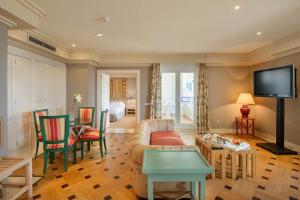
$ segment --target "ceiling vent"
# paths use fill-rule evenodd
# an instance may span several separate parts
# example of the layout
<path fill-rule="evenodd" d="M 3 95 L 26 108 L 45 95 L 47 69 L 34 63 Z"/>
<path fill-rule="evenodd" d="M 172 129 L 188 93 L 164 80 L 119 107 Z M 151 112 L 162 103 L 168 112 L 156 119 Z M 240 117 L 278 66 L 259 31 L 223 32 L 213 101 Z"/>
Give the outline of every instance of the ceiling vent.
<path fill-rule="evenodd" d="M 56 47 L 53 46 L 43 41 L 32 36 L 29 36 L 28 40 L 31 42 L 36 44 L 51 51 L 56 52 Z"/>

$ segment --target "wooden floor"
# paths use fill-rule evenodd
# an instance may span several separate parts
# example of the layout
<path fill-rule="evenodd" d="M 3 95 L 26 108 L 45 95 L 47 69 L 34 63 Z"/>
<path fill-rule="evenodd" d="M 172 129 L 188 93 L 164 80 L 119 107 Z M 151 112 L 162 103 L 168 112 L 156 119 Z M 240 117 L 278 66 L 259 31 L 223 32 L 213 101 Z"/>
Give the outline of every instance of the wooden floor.
<path fill-rule="evenodd" d="M 104 159 L 100 158 L 98 144 L 94 144 L 90 153 L 83 161 L 79 160 L 76 164 L 69 163 L 69 168 L 67 172 L 63 172 L 63 168 L 62 159 L 57 158 L 54 163 L 49 165 L 46 176 L 34 186 L 34 199 L 60 200 L 75 199 L 108 200 L 112 199 L 121 200 L 134 200 L 138 199 L 134 193 L 132 186 L 131 169 L 128 153 L 131 139 L 135 134 L 110 134 L 108 138 L 108 153 Z M 257 176 L 256 180 L 246 179 L 233 180 L 229 178 L 223 180 L 217 179 L 207 181 L 207 199 L 213 199 L 220 200 L 224 199 L 233 200 L 245 200 L 249 199 L 258 200 L 280 200 L 291 200 L 300 199 L 300 194 L 299 190 L 300 184 L 300 156 L 275 156 L 255 146 L 258 152 L 257 159 Z M 33 161 L 34 175 L 42 175 L 43 158 L 43 154 Z M 244 138 L 254 145 L 261 140 L 249 136 Z M 189 142 L 193 142 L 193 138 L 190 134 L 189 136 L 184 136 Z"/>

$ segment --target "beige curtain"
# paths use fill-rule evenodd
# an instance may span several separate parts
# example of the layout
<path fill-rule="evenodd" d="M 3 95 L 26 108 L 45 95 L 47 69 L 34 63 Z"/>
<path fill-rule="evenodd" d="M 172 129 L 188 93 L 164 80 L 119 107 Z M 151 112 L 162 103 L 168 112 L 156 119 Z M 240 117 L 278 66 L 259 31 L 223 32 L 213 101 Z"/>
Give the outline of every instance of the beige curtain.
<path fill-rule="evenodd" d="M 161 77 L 160 68 L 160 64 L 154 64 L 153 67 L 152 77 L 151 94 L 151 103 L 150 118 L 152 119 L 161 118 Z"/>
<path fill-rule="evenodd" d="M 210 126 L 208 108 L 208 75 L 207 68 L 205 64 L 200 64 L 198 68 L 198 75 L 197 94 L 197 133 L 202 134 L 206 134 L 204 133 L 210 132 Z"/>
<path fill-rule="evenodd" d="M 110 82 L 110 99 L 113 100 L 126 100 L 126 79 L 111 79 Z"/>

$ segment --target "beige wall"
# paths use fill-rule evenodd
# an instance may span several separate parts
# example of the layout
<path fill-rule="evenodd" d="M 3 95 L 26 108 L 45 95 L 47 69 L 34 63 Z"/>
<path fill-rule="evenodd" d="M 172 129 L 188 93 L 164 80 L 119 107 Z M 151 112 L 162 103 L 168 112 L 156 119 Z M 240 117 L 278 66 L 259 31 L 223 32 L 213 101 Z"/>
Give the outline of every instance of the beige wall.
<path fill-rule="evenodd" d="M 252 73 L 255 70 L 262 69 L 270 67 L 283 66 L 289 64 L 295 64 L 298 69 L 297 76 L 298 99 L 286 99 L 285 104 L 286 107 L 285 112 L 285 139 L 295 144 L 300 145 L 300 100 L 299 96 L 300 92 L 300 53 L 295 54 L 278 59 L 256 65 L 251 68 Z M 276 135 L 276 98 L 265 98 L 259 97 L 261 98 L 255 98 L 256 106 L 255 104 L 256 129 L 261 132 L 267 134 L 274 136 Z M 251 77 L 251 87 L 252 89 L 253 82 Z"/>
<path fill-rule="evenodd" d="M 135 100 L 136 98 L 137 87 L 136 82 L 136 78 L 127 78 L 126 81 L 126 94 L 127 100 L 129 97 L 133 97 Z"/>
<path fill-rule="evenodd" d="M 144 66 L 146 67 L 99 67 L 96 69 L 103 70 L 140 70 L 140 110 L 141 120 L 146 119 L 150 117 L 150 108 L 149 106 L 145 106 L 145 103 L 150 103 L 151 98 L 150 97 L 151 83 L 152 71 L 152 67 L 148 67 Z"/>
<path fill-rule="evenodd" d="M 73 103 L 73 95 L 76 91 L 83 95 L 83 102 L 79 105 L 82 106 L 96 106 L 96 67 L 93 66 L 89 64 L 67 64 L 67 112 L 71 112 L 72 107 Z M 75 109 L 75 114 L 77 113 L 77 109 Z"/>
<path fill-rule="evenodd" d="M 235 103 L 240 93 L 250 91 L 250 71 L 248 67 L 208 67 L 208 78 L 209 100 L 209 113 L 211 125 L 212 129 L 235 129 L 235 116 L 239 116 L 240 112 L 239 110 L 241 106 Z"/>

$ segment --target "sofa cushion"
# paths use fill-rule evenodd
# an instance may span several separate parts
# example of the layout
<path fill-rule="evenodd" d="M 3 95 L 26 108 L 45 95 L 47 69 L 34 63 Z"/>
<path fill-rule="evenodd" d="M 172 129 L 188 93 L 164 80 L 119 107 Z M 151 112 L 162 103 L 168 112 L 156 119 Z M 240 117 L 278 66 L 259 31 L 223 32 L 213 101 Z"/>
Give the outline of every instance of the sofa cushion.
<path fill-rule="evenodd" d="M 174 137 L 181 138 L 179 134 L 177 132 L 173 131 L 158 131 L 156 132 L 152 132 L 151 135 L 151 140 L 154 139 L 161 137 Z"/>
<path fill-rule="evenodd" d="M 157 138 L 152 140 L 151 138 L 151 145 L 164 145 L 162 146 L 167 145 L 185 145 L 185 144 L 181 138 L 175 137 L 159 137 Z"/>

